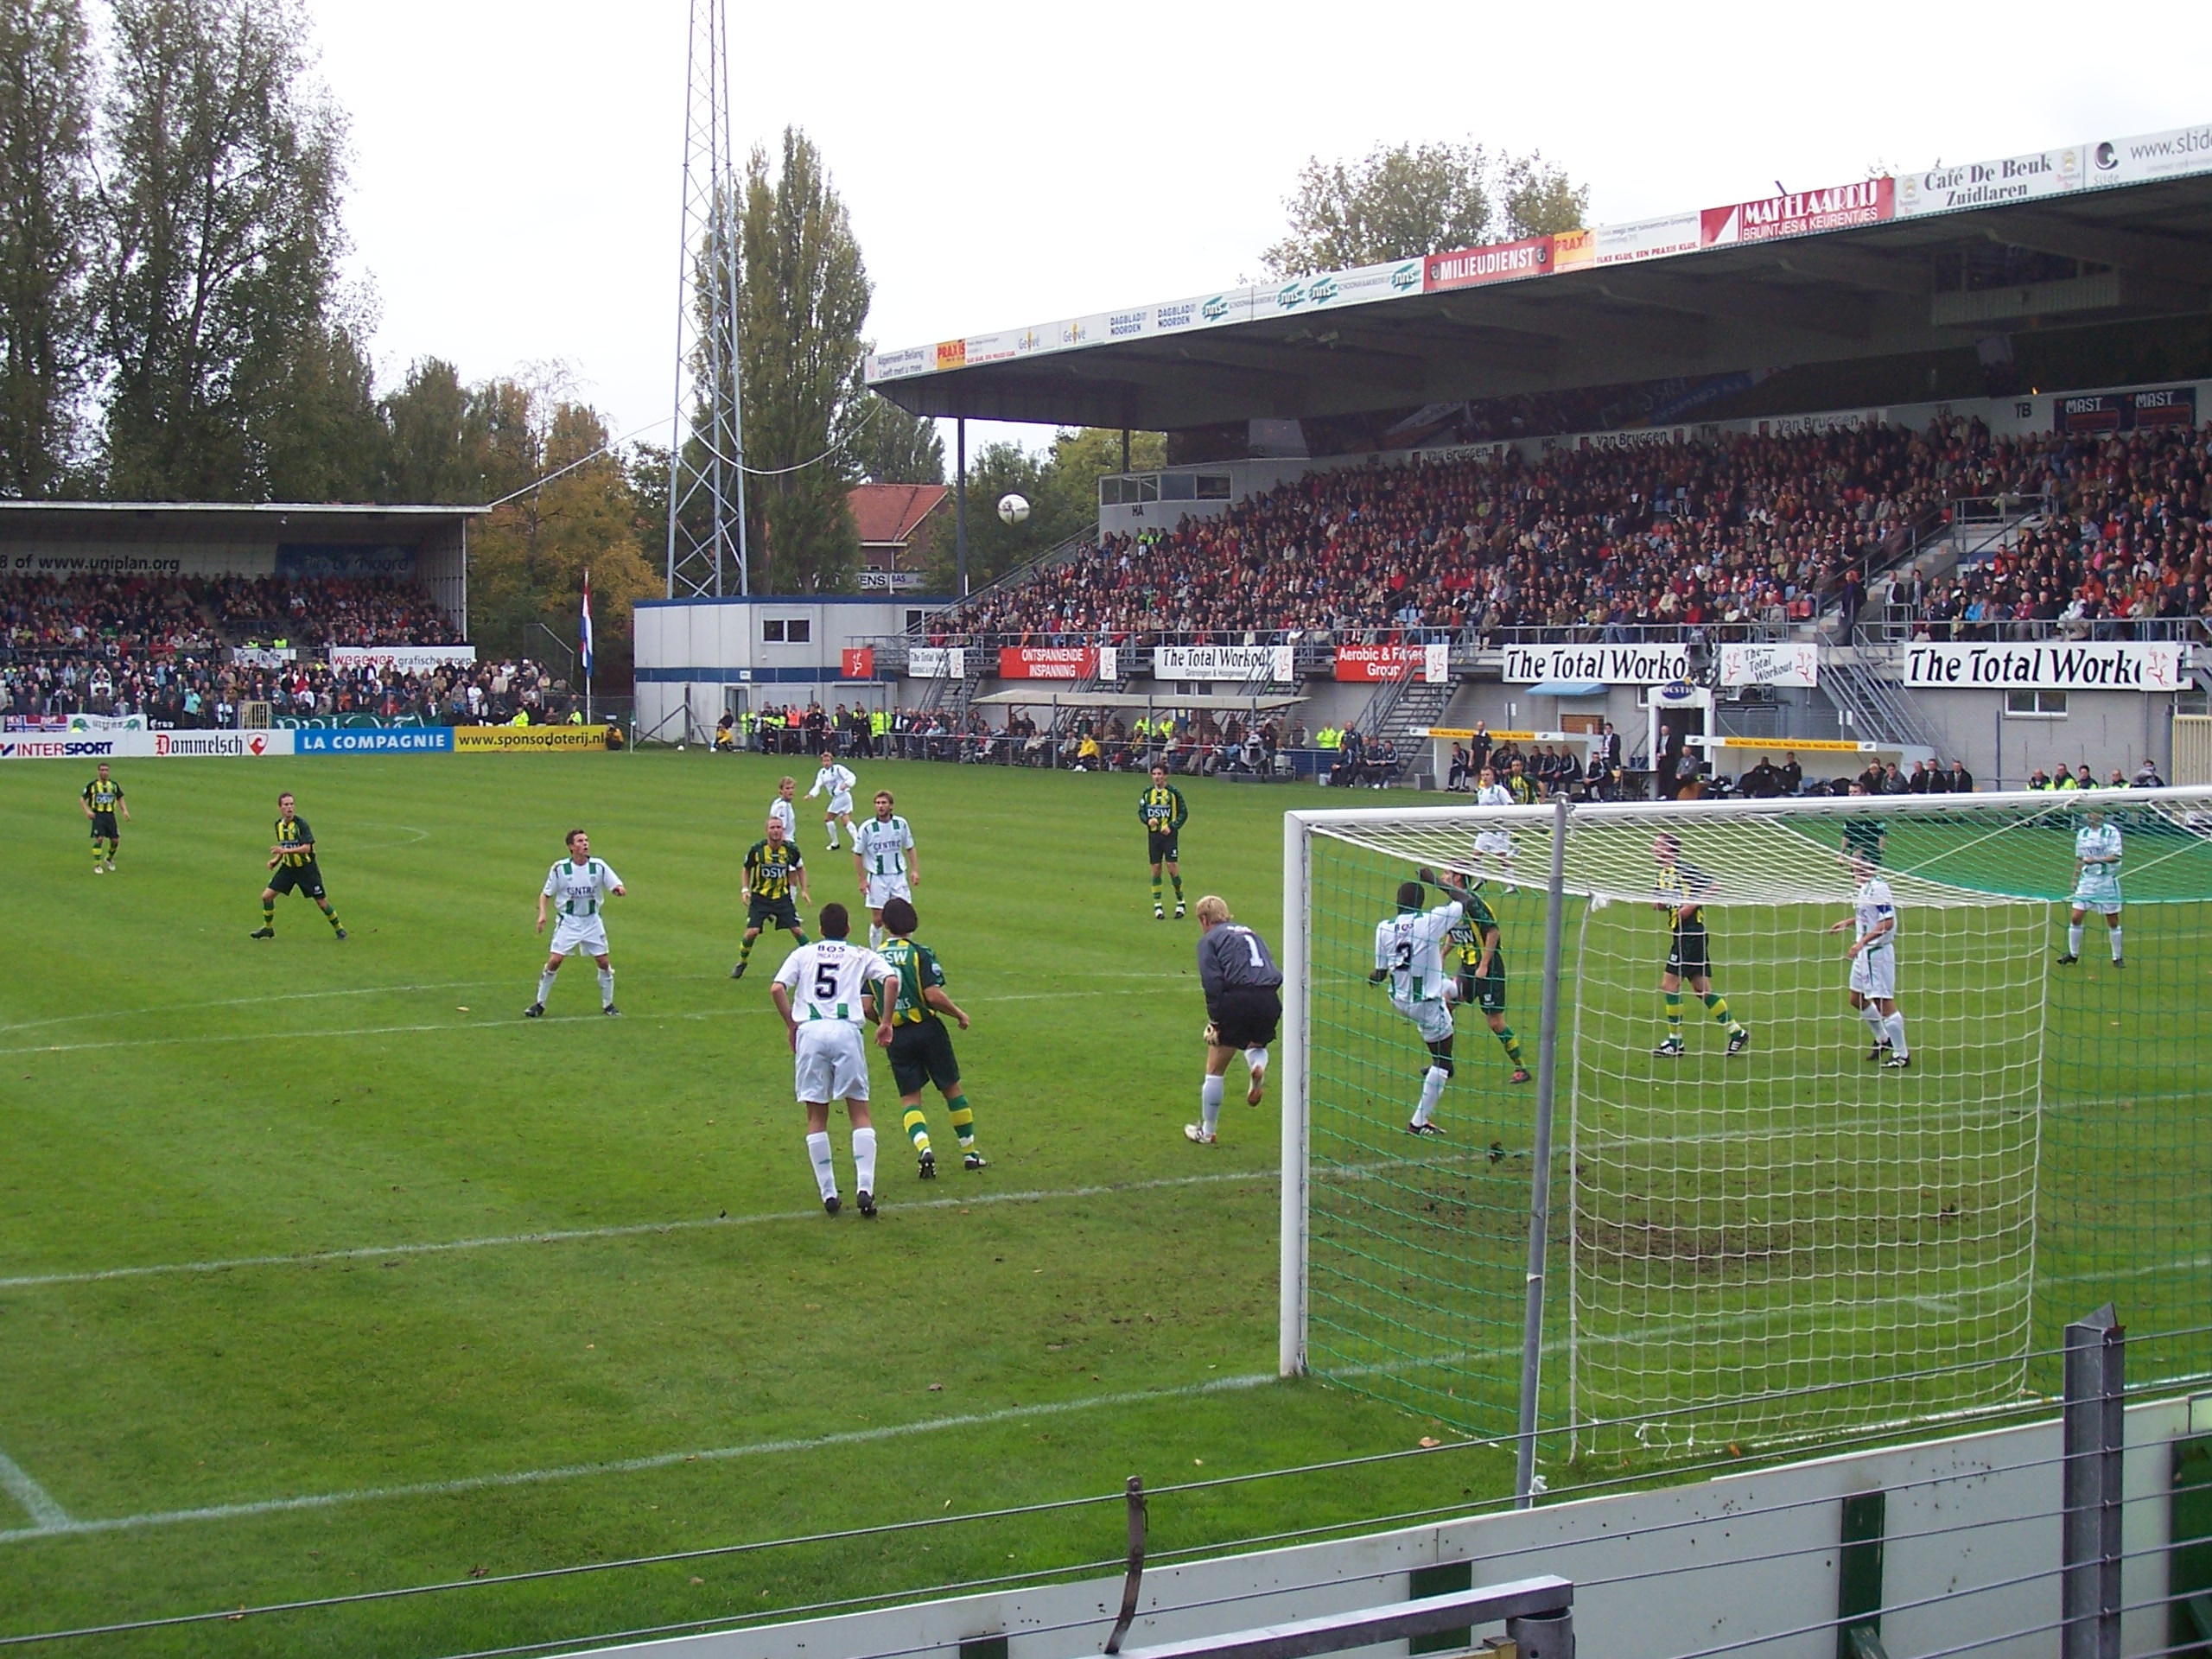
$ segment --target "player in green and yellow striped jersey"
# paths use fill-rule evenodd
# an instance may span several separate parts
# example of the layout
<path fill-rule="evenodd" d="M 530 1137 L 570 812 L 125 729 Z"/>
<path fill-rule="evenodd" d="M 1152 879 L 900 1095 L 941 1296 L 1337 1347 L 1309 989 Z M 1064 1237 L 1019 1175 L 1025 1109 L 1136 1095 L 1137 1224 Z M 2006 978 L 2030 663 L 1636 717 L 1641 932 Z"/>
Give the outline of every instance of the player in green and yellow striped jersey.
<path fill-rule="evenodd" d="M 1162 904 L 1161 879 L 1163 863 L 1173 880 L 1175 897 L 1175 917 L 1179 919 L 1185 912 L 1179 861 L 1180 829 L 1188 822 L 1188 806 L 1181 792 L 1167 782 L 1167 768 L 1155 764 L 1151 772 L 1151 785 L 1141 794 L 1140 818 L 1147 829 L 1155 919 L 1166 919 L 1166 912 Z"/>
<path fill-rule="evenodd" d="M 881 1028 L 901 1101 L 904 1126 L 918 1154 L 920 1179 L 933 1179 L 937 1164 L 921 1101 L 925 1084 L 934 1083 L 944 1097 L 969 1171 L 982 1170 L 987 1164 L 976 1144 L 973 1118 L 950 1040 L 938 1014 L 949 1014 L 965 1031 L 970 1020 L 946 993 L 944 973 L 933 951 L 912 939 L 919 920 L 910 899 L 893 895 L 883 906 L 884 925 L 889 936 L 879 953 L 897 973 L 895 999 L 888 1024 Z"/>

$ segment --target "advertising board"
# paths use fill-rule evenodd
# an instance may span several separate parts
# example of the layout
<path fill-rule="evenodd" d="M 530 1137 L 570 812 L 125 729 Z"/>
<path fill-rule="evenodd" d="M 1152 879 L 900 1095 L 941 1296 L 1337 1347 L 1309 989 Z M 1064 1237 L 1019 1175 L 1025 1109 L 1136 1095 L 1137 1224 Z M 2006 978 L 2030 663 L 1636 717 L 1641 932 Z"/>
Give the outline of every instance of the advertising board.
<path fill-rule="evenodd" d="M 2177 642 L 2044 641 L 1957 644 L 1915 643 L 1907 649 L 1905 685 L 1912 689 L 1984 689 L 2097 690 L 2170 693 L 2183 690 L 2185 646 Z"/>
<path fill-rule="evenodd" d="M 424 673 L 448 664 L 473 664 L 476 660 L 475 646 L 469 645 L 411 645 L 328 647 L 328 663 L 334 671 L 356 671 L 365 666 L 385 669 L 402 673 Z"/>
<path fill-rule="evenodd" d="M 873 647 L 847 647 L 841 651 L 840 673 L 842 678 L 861 680 L 873 678 L 874 671 L 874 652 Z"/>
<path fill-rule="evenodd" d="M 1546 236 L 1431 255 L 1425 261 L 1423 291 L 1440 292 L 1503 282 L 1521 280 L 1548 274 L 1551 269 L 1552 237 Z"/>
<path fill-rule="evenodd" d="M 1450 677 L 1448 644 L 1424 645 L 1340 645 L 1334 653 L 1334 677 L 1340 682 L 1364 683 L 1397 681 L 1416 671 L 1427 683 L 1448 683 Z"/>
<path fill-rule="evenodd" d="M 1002 647 L 998 653 L 998 677 L 1002 679 L 1076 681 L 1095 674 L 1098 666 L 1098 653 L 1094 647 Z"/>
<path fill-rule="evenodd" d="M 1726 643 L 1720 648 L 1720 683 L 1724 687 L 1761 686 L 1811 689 L 1818 684 L 1819 646 L 1808 640 L 1773 643 Z"/>
<path fill-rule="evenodd" d="M 966 651 L 964 647 L 914 647 L 909 650 L 907 673 L 910 677 L 928 679 L 943 678 L 965 678 Z"/>
<path fill-rule="evenodd" d="M 12 734 L 0 736 L 0 761 L 23 760 L 218 759 L 252 760 L 288 757 L 296 753 L 295 733 L 288 729 L 260 729 L 250 731 L 156 731 L 126 730 L 70 736 L 41 736 Z"/>
<path fill-rule="evenodd" d="M 453 728 L 453 748 L 455 753 L 576 753 L 607 750 L 606 725 L 551 725 L 531 727 L 491 726 Z"/>
<path fill-rule="evenodd" d="M 451 753 L 455 748 L 454 728 L 441 727 L 372 728 L 297 728 L 292 734 L 296 754 Z"/>
<path fill-rule="evenodd" d="M 1289 683 L 1294 677 L 1293 646 L 1288 645 L 1255 645 L 1155 646 L 1152 653 L 1152 674 L 1157 679 L 1193 682 L 1248 681 L 1264 672 L 1274 683 Z"/>
<path fill-rule="evenodd" d="M 1677 645 L 1553 645 L 1506 647 L 1503 679 L 1509 683 L 1532 683 L 1548 681 L 1656 685 L 1687 680 L 1691 671 L 1687 647 Z"/>
<path fill-rule="evenodd" d="M 1704 247 L 1764 241 L 1879 223 L 1894 217 L 1895 180 L 1885 175 L 1806 192 L 1793 192 L 1701 210 L 1700 241 Z"/>

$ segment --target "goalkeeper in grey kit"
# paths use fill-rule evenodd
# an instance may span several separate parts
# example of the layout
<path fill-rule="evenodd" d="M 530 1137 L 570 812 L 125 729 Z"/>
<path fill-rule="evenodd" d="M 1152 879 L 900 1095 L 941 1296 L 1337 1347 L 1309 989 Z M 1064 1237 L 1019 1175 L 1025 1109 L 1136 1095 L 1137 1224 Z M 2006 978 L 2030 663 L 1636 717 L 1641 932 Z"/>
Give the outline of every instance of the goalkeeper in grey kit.
<path fill-rule="evenodd" d="M 1214 1145 L 1225 1090 L 1225 1074 L 1231 1058 L 1242 1049 L 1249 1071 L 1248 1105 L 1261 1103 L 1270 1044 L 1280 1028 L 1283 976 L 1265 942 L 1253 929 L 1233 922 L 1226 902 L 1211 894 L 1198 899 L 1196 912 L 1201 931 L 1196 955 L 1209 1018 L 1205 1034 L 1209 1051 L 1203 1084 L 1201 1122 L 1185 1126 L 1185 1137 L 1199 1145 Z"/>

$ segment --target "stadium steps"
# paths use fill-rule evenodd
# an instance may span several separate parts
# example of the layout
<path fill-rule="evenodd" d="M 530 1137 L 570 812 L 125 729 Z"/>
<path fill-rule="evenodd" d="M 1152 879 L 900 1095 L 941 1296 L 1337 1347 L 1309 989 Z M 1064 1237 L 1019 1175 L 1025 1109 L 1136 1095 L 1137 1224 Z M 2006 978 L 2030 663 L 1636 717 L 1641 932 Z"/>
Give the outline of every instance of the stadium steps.
<path fill-rule="evenodd" d="M 1395 746 L 1400 759 L 1397 772 L 1387 781 L 1395 782 L 1405 776 L 1426 753 L 1426 746 L 1414 746 L 1410 740 L 1413 731 L 1434 725 L 1442 716 L 1458 687 L 1455 680 L 1433 685 L 1422 677 L 1418 663 L 1413 663 L 1402 677 L 1382 684 L 1357 721 L 1350 723 L 1359 734 L 1371 753 L 1374 746 L 1386 740 Z"/>
<path fill-rule="evenodd" d="M 1933 753 L 1948 752 L 1948 747 L 1929 717 L 1899 681 L 1870 664 L 1859 652 L 1839 651 L 1826 653 L 1820 671 L 1820 688 L 1836 709 L 1843 729 L 1851 739 L 1923 747 Z"/>

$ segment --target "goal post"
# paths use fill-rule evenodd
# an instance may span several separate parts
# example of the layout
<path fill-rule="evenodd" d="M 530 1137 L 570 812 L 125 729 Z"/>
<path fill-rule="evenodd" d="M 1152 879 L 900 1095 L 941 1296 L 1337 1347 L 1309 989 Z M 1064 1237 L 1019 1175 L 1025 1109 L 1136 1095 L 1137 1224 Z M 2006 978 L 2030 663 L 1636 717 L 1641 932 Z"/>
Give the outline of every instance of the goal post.
<path fill-rule="evenodd" d="M 2178 1333 L 2158 1363 L 2171 1376 L 2212 1370 L 2212 789 L 1994 796 L 1291 812 L 1286 816 L 1281 1369 L 1369 1393 L 1463 1431 L 1518 1442 L 1526 1496 L 1540 1423 L 1554 1447 L 1670 1456 L 1718 1443 L 1777 1442 L 1972 1412 L 2044 1387 L 2039 1287 L 2116 1294 L 2132 1324 Z M 1397 887 L 1424 864 L 1469 882 L 1497 927 L 1489 974 L 1459 1000 L 1389 977 L 1374 985 L 1377 926 L 1395 916 Z M 2101 916 L 2067 964 L 2076 832 L 2094 811 L 2123 830 L 2126 968 L 2111 966 Z M 1878 875 L 1895 901 L 1890 961 L 1910 1065 L 1897 1066 L 1881 996 L 1862 1014 L 1849 1001 L 1861 885 Z M 1432 1137 L 1406 1132 L 1444 1071 Z"/>

